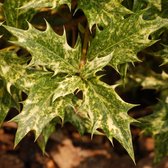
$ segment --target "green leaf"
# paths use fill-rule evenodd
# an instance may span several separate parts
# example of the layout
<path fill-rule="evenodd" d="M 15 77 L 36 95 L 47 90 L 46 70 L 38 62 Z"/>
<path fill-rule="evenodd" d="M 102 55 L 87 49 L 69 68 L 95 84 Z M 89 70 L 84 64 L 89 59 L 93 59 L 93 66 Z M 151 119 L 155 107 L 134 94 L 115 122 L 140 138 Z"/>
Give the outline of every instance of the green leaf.
<path fill-rule="evenodd" d="M 36 29 L 31 25 L 29 23 L 29 29 L 27 30 L 23 30 L 12 27 L 6 26 L 4 27 L 8 30 L 15 36 L 18 38 L 18 41 L 12 42 L 19 45 L 23 47 L 28 50 L 31 54 L 32 55 L 32 59 L 30 63 L 31 66 L 45 66 L 50 69 L 53 70 L 55 75 L 58 73 L 72 73 L 72 74 L 77 72 L 79 68 L 79 58 L 81 53 L 80 48 L 79 41 L 75 49 L 72 49 L 67 43 L 65 35 L 61 36 L 57 35 L 47 23 L 47 27 L 45 31 L 40 31 Z"/>
<path fill-rule="evenodd" d="M 11 86 L 16 84 L 16 81 L 20 80 L 24 75 L 25 77 L 26 71 L 25 66 L 26 68 L 25 62 L 27 62 L 23 59 L 21 59 L 15 54 L 17 53 L 5 50 L 1 50 L 0 53 L 0 75 L 5 79 L 7 87 L 8 92 L 10 93 L 10 88 Z"/>
<path fill-rule="evenodd" d="M 141 75 L 140 72 L 138 72 L 134 71 L 132 75 L 130 75 L 130 78 L 137 82 L 139 84 L 144 88 L 142 89 L 154 89 L 158 91 L 165 90 L 167 87 L 168 78 L 168 74 L 163 71 L 161 74 L 157 73 L 154 72 L 148 69 L 146 73 L 145 69 L 143 72 L 141 69 Z"/>
<path fill-rule="evenodd" d="M 7 25 L 20 28 L 26 28 L 27 26 L 27 21 L 30 21 L 33 16 L 35 13 L 35 11 L 33 10 L 26 11 L 24 10 L 20 10 L 19 7 L 20 7 L 25 3 L 31 1 L 29 0 L 5 0 L 4 4 L 3 4 L 5 19 Z"/>
<path fill-rule="evenodd" d="M 70 0 L 37 0 L 39 1 L 35 0 L 29 0 L 29 2 L 24 4 L 22 7 L 19 8 L 22 9 L 29 10 L 33 8 L 33 9 L 38 8 L 50 7 L 54 8 L 59 6 L 63 4 L 67 4 L 70 8 L 71 2 Z"/>
<path fill-rule="evenodd" d="M 163 60 L 163 61 L 162 65 L 164 65 L 168 64 L 168 45 L 162 45 L 164 48 L 158 51 L 153 53 L 155 56 L 158 56 L 162 58 Z"/>
<path fill-rule="evenodd" d="M 57 87 L 60 79 L 55 77 L 52 77 L 52 75 L 44 75 L 36 79 L 36 83 L 30 89 L 28 97 L 23 104 L 23 109 L 21 113 L 13 119 L 12 120 L 18 123 L 18 127 L 15 140 L 15 145 L 17 145 L 20 141 L 28 132 L 32 130 L 35 131 L 36 140 L 42 132 L 43 130 L 50 121 L 56 117 L 60 117 L 63 121 L 64 119 L 64 111 L 66 107 L 66 106 L 71 105 L 71 99 L 68 97 L 66 97 L 58 99 L 52 103 L 52 100 L 53 92 Z"/>
<path fill-rule="evenodd" d="M 154 108 L 154 113 L 139 120 L 143 123 L 142 127 L 144 128 L 144 133 L 146 134 L 150 134 L 154 137 L 155 141 L 155 162 L 158 163 L 161 159 L 167 155 L 168 155 L 168 106 L 167 97 L 165 101 L 160 101 Z"/>
<path fill-rule="evenodd" d="M 168 17 L 167 12 L 168 14 L 168 1 L 166 0 L 143 0 L 141 1 L 135 0 L 133 5 L 133 9 L 131 9 L 135 12 L 137 12 L 145 8 L 146 9 L 147 9 L 146 13 L 145 14 L 145 18 L 150 20 L 152 18 L 156 18 L 154 17 L 159 16 L 161 17 L 166 18 Z"/>
<path fill-rule="evenodd" d="M 122 7 L 121 2 L 124 0 L 102 0 L 92 1 L 82 0 L 78 0 L 78 8 L 83 10 L 85 15 L 88 20 L 90 27 L 91 28 L 94 24 L 98 24 L 102 26 L 107 25 L 111 22 L 117 21 L 124 18 L 125 15 L 129 14 L 133 13 L 132 12 L 123 6 Z"/>
<path fill-rule="evenodd" d="M 151 8 L 153 12 L 153 7 L 157 8 L 160 12 L 161 10 L 162 5 L 161 7 L 162 0 L 140 0 L 142 1 L 135 0 L 133 4 L 133 11 L 136 12 L 143 9 L 143 8 L 147 8 L 151 10 Z"/>
<path fill-rule="evenodd" d="M 157 8 L 157 9 L 161 11 L 162 5 L 161 7 L 162 1 L 163 0 L 149 0 L 149 3 L 152 7 L 152 5 Z"/>
<path fill-rule="evenodd" d="M 68 107 L 65 112 L 65 115 L 64 122 L 68 122 L 72 124 L 77 129 L 82 136 L 85 132 L 91 133 L 89 132 L 91 132 L 89 128 L 89 125 L 86 118 L 84 118 L 84 116 L 82 114 L 78 113 L 78 106 L 76 106 L 80 104 L 78 103 L 77 105 L 75 100 L 75 104 L 73 101 L 74 107 L 72 108 L 73 107 Z M 73 99 L 77 99 L 75 96 Z M 79 103 L 81 104 L 81 102 Z"/>
<path fill-rule="evenodd" d="M 25 91 L 23 92 L 28 93 L 29 89 L 36 83 L 36 79 L 43 75 L 50 75 L 54 73 L 44 71 L 42 68 L 37 68 L 36 66 L 36 69 L 28 66 L 27 63 L 27 58 L 22 57 L 18 57 L 15 52 L 16 51 L 9 51 L 4 49 L 0 51 L 0 63 L 1 61 L 0 68 L 0 74 L 3 79 L 4 80 L 6 81 L 7 89 L 9 93 L 11 92 L 10 90 L 11 86 L 14 86 L 20 90 Z"/>
<path fill-rule="evenodd" d="M 5 82 L 0 76 L 0 127 L 3 122 L 6 116 L 11 108 L 15 108 L 19 110 L 19 104 L 18 102 L 20 97 L 19 92 L 15 87 L 12 87 L 11 89 L 11 93 L 8 92 L 6 87 L 7 87 Z"/>
<path fill-rule="evenodd" d="M 31 53 L 32 57 L 30 64 L 21 68 L 25 69 L 25 73 L 14 83 L 25 85 L 26 87 L 26 80 L 30 79 L 28 86 L 28 92 L 27 90 L 28 97 L 23 104 L 23 109 L 21 113 L 12 120 L 18 123 L 18 126 L 15 142 L 16 146 L 29 131 L 34 131 L 36 139 L 37 139 L 49 123 L 55 118 L 60 118 L 62 122 L 71 122 L 79 131 L 82 135 L 85 131 L 93 133 L 98 133 L 98 129 L 102 129 L 106 136 L 112 141 L 113 138 L 117 139 L 125 148 L 134 161 L 133 149 L 131 140 L 130 125 L 134 120 L 128 116 L 127 112 L 133 105 L 126 103 L 118 96 L 113 87 L 107 85 L 96 78 L 96 72 L 101 70 L 110 62 L 113 57 L 113 51 L 99 57 L 99 54 L 94 55 L 93 59 L 89 59 L 81 70 L 79 66 L 81 58 L 81 48 L 78 42 L 75 48 L 70 48 L 67 44 L 65 34 L 61 36 L 55 34 L 47 23 L 47 29 L 44 31 L 40 31 L 34 28 L 30 24 L 28 30 L 23 30 L 7 26 L 4 26 L 19 39 L 18 41 L 12 42 L 27 49 Z M 82 98 L 77 98 L 75 91 L 80 91 L 84 94 Z"/>
<path fill-rule="evenodd" d="M 168 140 L 168 129 L 167 132 L 162 132 L 159 134 L 155 136 L 154 135 L 155 143 L 155 163 L 159 163 L 161 160 L 162 159 L 166 156 L 168 156 L 168 142 L 167 144 Z"/>
<path fill-rule="evenodd" d="M 40 136 L 37 140 L 38 144 L 44 154 L 45 152 L 45 147 L 47 143 L 49 138 L 51 135 L 55 130 L 55 125 L 56 125 L 54 121 L 51 121 L 43 130 Z"/>
<path fill-rule="evenodd" d="M 54 91 L 52 101 L 55 101 L 57 98 L 66 96 L 67 95 L 72 93 L 76 90 L 80 88 L 82 88 L 82 84 L 83 86 L 81 78 L 77 76 L 71 76 L 73 77 L 68 77 L 64 80 L 61 81 L 61 83 L 60 81 L 58 86 Z"/>
<path fill-rule="evenodd" d="M 123 101 L 121 99 L 116 93 L 114 89 L 106 84 L 95 79 L 90 80 L 92 81 L 88 81 L 83 92 L 84 99 L 82 104 L 80 108 L 78 109 L 79 113 L 82 113 L 89 120 L 88 122 L 92 131 L 93 135 L 97 129 L 102 129 L 104 133 L 109 139 L 111 142 L 113 138 L 114 138 L 118 140 L 127 151 L 132 159 L 134 160 L 134 155 L 131 138 L 130 127 L 130 123 L 134 121 L 131 117 L 128 116 L 127 111 L 134 106 Z"/>
<path fill-rule="evenodd" d="M 167 18 L 168 18 L 168 13 L 167 15 L 168 11 L 168 1 L 166 0 L 162 0 L 162 5 L 161 16 Z"/>
<path fill-rule="evenodd" d="M 130 62 L 138 61 L 137 54 L 138 52 L 147 47 L 155 43 L 157 41 L 151 40 L 149 38 L 150 34 L 163 27 L 167 25 L 168 24 L 168 20 L 157 17 L 153 20 L 144 20 L 143 17 L 143 13 L 146 11 L 142 11 L 135 14 L 133 14 L 125 19 L 120 21 L 116 21 L 115 23 L 110 23 L 104 30 L 100 31 L 98 29 L 96 36 L 91 42 L 88 52 L 88 59 L 92 59 L 96 56 L 101 57 L 107 55 L 108 55 L 113 52 L 113 55 L 110 63 L 117 71 L 118 69 L 118 65 Z"/>
<path fill-rule="evenodd" d="M 91 61 L 88 61 L 81 71 L 81 74 L 82 78 L 86 79 L 91 78 L 94 76 L 95 76 L 96 72 L 98 72 L 98 71 L 103 69 L 103 67 L 104 67 L 111 61 L 113 53 L 110 54 L 104 57 L 99 58 L 97 57 Z"/>
<path fill-rule="evenodd" d="M 159 53 L 160 55 L 163 59 L 163 64 L 168 64 L 168 46 L 165 45 L 164 47 L 165 47 L 163 50 L 159 51 L 158 55 Z"/>

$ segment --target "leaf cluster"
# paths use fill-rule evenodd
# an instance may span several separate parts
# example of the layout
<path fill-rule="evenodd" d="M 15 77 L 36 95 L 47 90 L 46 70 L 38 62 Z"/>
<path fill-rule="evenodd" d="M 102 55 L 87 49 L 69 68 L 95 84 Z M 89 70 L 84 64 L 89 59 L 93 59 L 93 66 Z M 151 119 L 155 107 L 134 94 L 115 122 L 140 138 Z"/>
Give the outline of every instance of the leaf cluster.
<path fill-rule="evenodd" d="M 149 80 L 147 74 L 143 74 L 130 68 L 132 64 L 142 61 L 136 54 L 150 51 L 155 58 L 159 56 L 163 58 L 163 64 L 167 64 L 167 39 L 158 42 L 161 37 L 165 37 L 168 25 L 168 21 L 164 2 L 167 6 L 167 0 L 145 0 L 141 1 L 121 0 L 95 0 L 91 1 L 81 0 L 76 1 L 64 0 L 13 0 L 11 1 L 5 0 L 0 7 L 2 26 L 0 26 L 1 40 L 3 44 L 0 50 L 0 123 L 4 122 L 6 116 L 11 108 L 16 108 L 19 114 L 11 120 L 18 124 L 15 141 L 15 147 L 28 132 L 33 131 L 41 149 L 45 152 L 45 146 L 49 137 L 54 130 L 56 125 L 68 122 L 72 123 L 81 134 L 88 132 L 92 134 L 104 134 L 112 142 L 114 138 L 119 141 L 134 161 L 134 155 L 130 128 L 130 124 L 137 122 L 127 112 L 136 105 L 128 103 L 121 99 L 116 90 L 117 85 L 109 85 L 101 79 L 105 75 L 104 68 L 107 66 L 114 68 L 126 81 L 130 78 L 139 85 L 146 87 L 156 87 L 161 91 L 166 88 L 165 73 L 159 75 L 153 74 Z M 150 122 L 150 133 L 159 139 L 156 135 L 167 137 L 168 133 L 161 129 L 165 129 L 166 125 L 163 120 L 164 128 L 156 128 Z M 43 13 L 50 16 L 45 18 L 42 25 L 38 24 L 39 16 L 43 16 Z M 151 118 L 158 120 L 159 117 L 165 117 L 166 110 L 162 110 L 164 111 L 162 115 L 157 115 L 158 111 Z M 61 28 L 61 33 L 57 34 L 53 23 L 55 20 L 57 27 Z M 84 22 L 78 21 L 78 14 L 84 18 Z M 151 50 L 154 45 L 159 46 L 157 51 Z M 68 9 L 67 15 L 63 14 L 64 9 Z M 26 100 L 23 100 L 23 93 L 27 95 Z M 69 29 L 68 23 L 72 25 Z M 128 69 L 128 74 L 125 78 L 125 76 Z M 150 119 L 153 123 L 156 120 Z M 55 17 L 59 15 L 63 17 Z M 49 19 L 53 18 L 52 22 Z"/>

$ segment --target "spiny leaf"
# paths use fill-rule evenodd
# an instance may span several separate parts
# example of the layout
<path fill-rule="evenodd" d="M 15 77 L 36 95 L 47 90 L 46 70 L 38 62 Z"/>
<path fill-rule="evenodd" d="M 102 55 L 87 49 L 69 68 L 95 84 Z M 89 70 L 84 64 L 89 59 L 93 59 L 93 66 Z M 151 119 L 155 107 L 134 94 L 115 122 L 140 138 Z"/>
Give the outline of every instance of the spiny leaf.
<path fill-rule="evenodd" d="M 162 65 L 168 64 L 168 45 L 162 45 L 164 48 L 158 51 L 153 53 L 155 56 L 158 56 L 162 58 L 163 60 L 163 61 Z"/>
<path fill-rule="evenodd" d="M 150 9 L 150 11 L 154 7 L 158 9 L 159 10 L 161 10 L 161 5 L 162 1 L 161 3 L 162 0 L 142 0 L 140 1 L 134 1 L 133 6 L 133 11 L 136 12 L 143 9 L 144 7 Z"/>
<path fill-rule="evenodd" d="M 155 162 L 159 163 L 158 162 L 165 156 L 168 155 L 168 118 L 168 107 L 167 96 L 166 99 L 159 102 L 154 108 L 154 113 L 146 117 L 140 119 L 141 123 L 142 121 L 143 123 L 142 127 L 144 128 L 144 132 L 145 134 L 149 134 L 153 136 L 155 140 Z"/>
<path fill-rule="evenodd" d="M 103 130 L 106 135 L 111 141 L 114 137 L 121 143 L 134 161 L 134 157 L 131 139 L 130 128 L 130 123 L 134 121 L 131 117 L 128 116 L 127 111 L 133 106 L 121 100 L 113 88 L 96 79 L 96 72 L 100 70 L 109 63 L 114 56 L 112 51 L 106 52 L 99 56 L 99 52 L 89 59 L 82 69 L 79 68 L 81 54 L 81 50 L 79 44 L 73 49 L 68 46 L 66 40 L 65 35 L 59 36 L 55 34 L 47 23 L 47 29 L 43 32 L 36 29 L 30 25 L 28 30 L 23 30 L 6 26 L 5 27 L 19 39 L 13 43 L 15 43 L 25 48 L 32 54 L 32 59 L 30 63 L 26 68 L 26 77 L 23 76 L 23 86 L 30 75 L 30 84 L 28 88 L 28 97 L 23 104 L 23 109 L 21 113 L 13 119 L 18 125 L 15 142 L 16 146 L 29 131 L 34 131 L 36 139 L 37 139 L 47 125 L 52 120 L 57 117 L 61 118 L 62 122 L 72 122 L 79 130 L 82 134 L 86 130 L 92 133 L 97 133 L 99 128 Z M 82 100 L 73 100 L 77 98 L 74 93 L 77 89 L 83 91 L 83 96 Z M 39 68 L 44 70 L 41 70 L 41 75 L 33 75 Z"/>
<path fill-rule="evenodd" d="M 24 63 L 26 62 L 23 58 L 23 60 L 17 57 L 16 53 L 14 52 L 2 50 L 1 52 L 0 50 L 0 75 L 5 79 L 8 91 L 10 94 L 10 87 L 13 85 L 15 85 L 17 80 L 20 80 L 21 77 L 25 76 L 26 72 L 25 67 L 27 66 Z M 25 62 L 23 63 L 24 60 Z"/>
<path fill-rule="evenodd" d="M 6 84 L 3 78 L 2 80 L 0 76 L 0 127 L 5 118 L 11 108 L 14 108 L 19 109 L 19 104 L 18 102 L 20 97 L 19 93 L 21 93 L 16 89 L 18 88 L 12 87 L 11 89 L 11 93 L 8 92 L 6 86 Z"/>
<path fill-rule="evenodd" d="M 117 66 L 120 64 L 131 62 L 138 61 L 137 55 L 137 51 L 138 52 L 156 42 L 157 41 L 151 40 L 149 40 L 149 35 L 162 27 L 167 25 L 168 24 L 168 20 L 157 17 L 153 20 L 144 20 L 143 17 L 143 12 L 145 11 L 141 11 L 141 12 L 134 14 L 123 20 L 112 23 L 108 26 L 102 31 L 97 31 L 96 37 L 91 41 L 90 47 L 88 53 L 88 58 L 93 59 L 93 57 L 97 56 L 101 57 L 102 56 L 108 55 L 112 52 L 114 52 L 111 61 L 111 65 L 117 70 Z"/>
<path fill-rule="evenodd" d="M 92 77 L 96 75 L 94 74 L 100 70 L 102 70 L 102 68 L 106 66 L 111 60 L 113 53 L 110 54 L 104 57 L 99 58 L 97 57 L 91 61 L 88 61 L 81 71 L 81 76 L 85 79 L 89 79 L 87 78 Z"/>
<path fill-rule="evenodd" d="M 65 73 L 75 73 L 78 71 L 79 61 L 80 54 L 81 54 L 79 42 L 77 45 L 75 49 L 73 49 L 69 46 L 68 46 L 65 35 L 61 36 L 57 35 L 47 23 L 47 27 L 45 31 L 40 31 L 36 29 L 29 24 L 29 29 L 27 30 L 23 30 L 7 26 L 4 27 L 19 39 L 15 42 L 14 43 L 19 45 L 23 47 L 28 50 L 31 54 L 32 56 L 32 61 L 31 59 L 30 65 L 35 66 L 45 66 L 50 69 L 53 70 L 55 75 L 60 72 Z"/>
<path fill-rule="evenodd" d="M 31 0 L 27 3 L 26 3 L 21 7 L 20 8 L 20 9 L 24 9 L 26 10 L 38 8 L 50 7 L 54 8 L 59 6 L 63 4 L 67 4 L 70 8 L 71 2 L 70 0 L 37 0 L 39 1 L 35 0 Z"/>
<path fill-rule="evenodd" d="M 168 78 L 168 74 L 163 71 L 161 74 L 157 73 L 154 72 L 149 69 L 145 68 L 143 72 L 141 69 L 141 75 L 140 72 L 138 72 L 134 71 L 133 74 L 129 74 L 129 77 L 137 83 L 141 85 L 143 88 L 144 89 L 154 89 L 158 91 L 163 90 L 165 90 L 167 87 Z M 137 68 L 139 68 L 138 66 Z"/>
<path fill-rule="evenodd" d="M 121 2 L 124 0 L 102 0 L 92 1 L 82 0 L 78 0 L 78 8 L 83 10 L 88 20 L 90 27 L 90 28 L 95 24 L 104 25 L 102 26 L 107 25 L 111 22 L 117 21 L 124 18 L 122 17 L 128 14 L 131 14 L 132 12 L 123 6 L 122 7 Z"/>
<path fill-rule="evenodd" d="M 58 86 L 54 91 L 52 101 L 55 101 L 57 98 L 66 96 L 67 95 L 72 93 L 76 90 L 80 88 L 81 90 L 82 86 L 82 81 L 80 77 L 76 76 L 71 76 L 73 77 L 68 77 L 64 80 L 61 81 L 61 83 L 60 81 Z"/>
<path fill-rule="evenodd" d="M 72 123 L 82 136 L 85 132 L 91 133 L 90 128 L 89 130 L 89 125 L 86 118 L 80 113 L 78 113 L 78 108 L 80 103 L 81 106 L 82 100 L 79 100 L 77 97 L 73 97 L 73 107 L 69 106 L 69 108 L 68 106 L 65 112 L 64 122 Z"/>
<path fill-rule="evenodd" d="M 167 15 L 168 11 L 168 0 L 162 0 L 162 5 L 161 16 L 165 18 L 165 17 L 168 18 L 168 13 Z"/>
<path fill-rule="evenodd" d="M 30 89 L 28 97 L 23 104 L 24 106 L 22 112 L 12 120 L 18 123 L 18 127 L 15 140 L 15 145 L 17 145 L 20 141 L 28 132 L 32 130 L 35 131 L 36 140 L 42 132 L 43 130 L 50 121 L 56 117 L 60 117 L 63 121 L 64 119 L 64 113 L 66 106 L 72 105 L 71 104 L 71 99 L 67 96 L 63 98 L 58 99 L 52 103 L 52 100 L 53 92 L 57 87 L 60 79 L 55 77 L 53 78 L 52 79 L 52 75 L 45 75 L 40 77 L 40 78 L 36 80 L 36 84 Z"/>
<path fill-rule="evenodd" d="M 154 158 L 155 163 L 159 163 L 161 160 L 162 159 L 166 156 L 168 156 L 168 142 L 167 144 L 168 140 L 168 132 L 167 134 L 168 130 L 167 132 L 163 132 L 155 136 L 154 135 L 155 143 L 155 160 Z"/>
<path fill-rule="evenodd" d="M 161 3 L 162 5 L 162 0 L 148 0 L 150 5 L 152 6 L 152 5 L 157 8 L 157 9 L 161 11 L 161 6 L 162 8 Z"/>
<path fill-rule="evenodd" d="M 14 86 L 20 90 L 25 92 L 26 94 L 36 81 L 36 79 L 43 75 L 49 74 L 50 76 L 51 72 L 46 72 L 41 68 L 37 68 L 35 69 L 28 66 L 27 67 L 27 62 L 29 59 L 22 57 L 18 57 L 15 52 L 16 51 L 9 51 L 6 49 L 4 49 L 0 51 L 0 74 L 3 79 L 4 81 L 5 79 L 7 89 L 9 93 L 11 92 L 10 90 L 11 86 Z"/>
<path fill-rule="evenodd" d="M 161 54 L 160 55 L 163 59 L 163 64 L 168 64 L 168 46 L 166 45 L 164 45 L 164 49 L 158 52 L 157 54 Z"/>
<path fill-rule="evenodd" d="M 43 130 L 40 136 L 37 140 L 38 144 L 41 149 L 44 154 L 45 152 L 45 148 L 49 138 L 54 131 L 55 131 L 55 127 L 56 123 L 53 121 L 52 121 L 49 123 L 48 124 Z"/>
<path fill-rule="evenodd" d="M 93 80 L 87 82 L 86 87 L 83 91 L 84 100 L 83 100 L 82 106 L 78 109 L 80 114 L 81 113 L 87 117 L 84 118 L 88 118 L 91 130 L 92 130 L 92 135 L 98 129 L 102 129 L 105 134 L 109 139 L 111 142 L 113 138 L 114 138 L 118 140 L 123 146 L 127 151 L 133 160 L 134 160 L 134 154 L 132 146 L 130 128 L 130 123 L 134 121 L 131 117 L 128 116 L 127 112 L 133 105 L 126 103 L 123 101 L 121 99 L 115 92 L 113 88 L 95 79 L 91 79 Z"/>
<path fill-rule="evenodd" d="M 5 19 L 7 25 L 20 28 L 26 28 L 27 26 L 27 21 L 30 21 L 33 16 L 35 13 L 35 11 L 33 10 L 26 11 L 24 10 L 20 10 L 19 7 L 20 7 L 25 3 L 31 1 L 29 0 L 5 0 L 4 4 L 3 4 Z"/>

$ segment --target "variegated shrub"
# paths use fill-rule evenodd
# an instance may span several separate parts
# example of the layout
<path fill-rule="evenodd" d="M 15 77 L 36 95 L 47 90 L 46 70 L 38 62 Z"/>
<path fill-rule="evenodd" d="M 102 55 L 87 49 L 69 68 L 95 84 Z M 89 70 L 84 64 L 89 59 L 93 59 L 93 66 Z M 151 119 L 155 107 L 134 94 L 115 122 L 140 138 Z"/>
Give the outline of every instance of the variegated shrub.
<path fill-rule="evenodd" d="M 152 36 L 156 31 L 168 26 L 168 20 L 157 12 L 161 9 L 161 1 L 147 0 L 146 2 L 142 1 L 135 1 L 131 8 L 124 6 L 123 0 L 78 0 L 74 14 L 79 9 L 83 11 L 88 21 L 88 29 L 89 33 L 94 25 L 96 27 L 95 38 L 88 33 L 89 41 L 84 53 L 83 42 L 79 37 L 74 48 L 70 47 L 67 42 L 65 30 L 62 36 L 56 34 L 46 20 L 46 29 L 43 31 L 37 29 L 31 24 L 31 20 L 38 11 L 48 8 L 57 10 L 61 4 L 67 4 L 71 9 L 71 0 L 6 0 L 1 6 L 3 12 L 2 17 L 2 35 L 11 43 L 6 47 L 1 47 L 0 54 L 0 122 L 1 124 L 12 107 L 18 109 L 19 114 L 11 120 L 15 121 L 18 125 L 15 141 L 15 147 L 29 131 L 34 131 L 36 140 L 37 138 L 43 151 L 48 138 L 57 124 L 62 124 L 68 122 L 72 123 L 81 134 L 88 132 L 92 134 L 105 134 L 112 143 L 113 137 L 120 142 L 134 161 L 134 156 L 130 128 L 130 124 L 136 121 L 127 114 L 128 110 L 135 106 L 135 105 L 124 102 L 115 91 L 116 85 L 111 86 L 100 80 L 102 76 L 97 74 L 107 65 L 112 67 L 122 75 L 121 67 L 128 68 L 129 63 L 140 61 L 137 56 L 137 53 L 157 42 Z M 18 56 L 18 51 L 23 48 L 31 55 L 27 57 L 23 54 Z M 22 101 L 22 92 L 27 95 L 26 100 Z M 24 107 L 20 110 L 20 102 Z M 164 50 L 166 53 L 166 46 Z"/>

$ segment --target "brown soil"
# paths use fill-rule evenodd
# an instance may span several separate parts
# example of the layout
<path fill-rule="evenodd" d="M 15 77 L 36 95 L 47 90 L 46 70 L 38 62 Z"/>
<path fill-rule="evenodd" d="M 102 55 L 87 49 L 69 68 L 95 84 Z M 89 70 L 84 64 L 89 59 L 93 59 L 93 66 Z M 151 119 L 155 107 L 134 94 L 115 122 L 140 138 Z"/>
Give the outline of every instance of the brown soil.
<path fill-rule="evenodd" d="M 85 135 L 81 137 L 70 125 L 67 125 L 63 128 L 58 128 L 56 132 L 52 135 L 47 145 L 46 149 L 46 153 L 44 156 L 34 141 L 33 135 L 31 133 L 26 136 L 18 146 L 14 150 L 13 147 L 14 137 L 16 129 L 16 124 L 12 123 L 5 124 L 0 130 L 0 168 L 168 168 L 168 158 L 166 158 L 158 165 L 153 165 L 153 161 L 154 153 L 153 151 L 154 145 L 153 139 L 149 137 L 143 138 L 138 136 L 139 130 L 134 128 L 132 132 L 136 159 L 136 166 L 119 143 L 114 141 L 114 148 L 110 143 L 105 137 L 101 136 L 94 136 L 91 141 L 90 135 Z"/>

